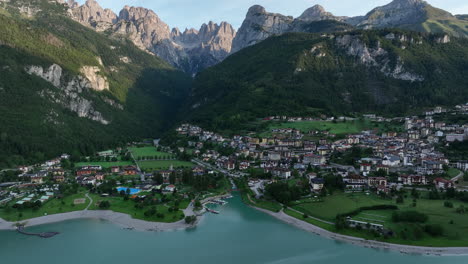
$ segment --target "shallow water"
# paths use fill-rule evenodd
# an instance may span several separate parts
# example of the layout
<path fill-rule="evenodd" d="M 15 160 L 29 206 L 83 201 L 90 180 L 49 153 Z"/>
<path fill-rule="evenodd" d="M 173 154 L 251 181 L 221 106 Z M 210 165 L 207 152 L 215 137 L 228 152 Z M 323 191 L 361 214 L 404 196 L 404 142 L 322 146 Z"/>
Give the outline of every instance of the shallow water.
<path fill-rule="evenodd" d="M 222 212 L 218 215 L 208 214 L 198 227 L 189 230 L 153 233 L 125 230 L 111 223 L 99 220 L 78 220 L 30 228 L 27 231 L 58 231 L 60 235 L 47 239 L 22 235 L 12 231 L 0 231 L 0 263 L 29 264 L 39 264 L 64 263 L 68 264 L 97 263 L 128 264 L 139 263 L 239 263 L 243 264 L 252 263 L 348 263 L 409 264 L 422 263 L 426 264 L 447 263 L 453 264 L 468 263 L 468 256 L 452 257 L 414 256 L 360 247 L 327 239 L 298 229 L 244 205 L 237 195 L 227 205 L 216 208 Z"/>

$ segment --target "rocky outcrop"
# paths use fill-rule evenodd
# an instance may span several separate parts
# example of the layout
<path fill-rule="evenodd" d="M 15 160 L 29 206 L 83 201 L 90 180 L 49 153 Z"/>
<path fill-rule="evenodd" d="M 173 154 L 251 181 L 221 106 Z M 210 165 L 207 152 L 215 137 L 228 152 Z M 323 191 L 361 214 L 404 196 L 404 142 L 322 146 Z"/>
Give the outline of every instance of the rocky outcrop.
<path fill-rule="evenodd" d="M 320 5 L 316 5 L 312 7 L 303 12 L 303 14 L 299 17 L 296 19 L 299 20 L 309 22 L 319 21 L 326 20 L 332 20 L 343 21 L 348 18 L 344 17 L 337 17 L 335 16 L 331 13 L 326 11 L 325 8 Z"/>
<path fill-rule="evenodd" d="M 110 121 L 106 120 L 101 113 L 94 109 L 92 101 L 85 98 L 84 93 L 90 89 L 94 89 L 93 85 L 87 77 L 79 76 L 74 77 L 67 82 L 64 77 L 62 68 L 58 64 L 53 64 L 48 68 L 44 68 L 41 66 L 29 66 L 25 68 L 27 73 L 40 77 L 59 89 L 59 91 L 45 89 L 40 92 L 40 96 L 60 105 L 75 113 L 80 117 L 89 119 L 100 123 L 106 125 L 110 124 Z"/>
<path fill-rule="evenodd" d="M 244 48 L 255 44 L 275 34 L 282 34 L 291 30 L 294 21 L 293 17 L 281 15 L 282 14 L 271 13 L 267 12 L 265 8 L 259 5 L 254 5 L 248 11 L 246 17 L 238 33 L 233 42 L 232 51 L 236 52 Z"/>
<path fill-rule="evenodd" d="M 347 54 L 354 57 L 362 64 L 372 67 L 376 67 L 384 74 L 389 77 L 406 81 L 416 82 L 417 81 L 424 81 L 423 77 L 405 70 L 404 63 L 401 58 L 397 58 L 396 63 L 392 63 L 389 57 L 389 53 L 380 46 L 380 43 L 377 43 L 377 46 L 373 48 L 368 47 L 360 38 L 359 36 L 353 35 L 345 35 L 341 36 L 338 36 L 335 41 L 338 46 L 346 51 Z"/>
<path fill-rule="evenodd" d="M 419 23 L 425 20 L 425 9 L 428 5 L 425 1 L 419 0 L 394 0 L 394 1 L 384 6 L 378 7 L 371 11 L 359 21 L 356 25 L 363 28 L 367 29 L 374 28 L 393 27 L 406 24 L 414 24 Z"/>
<path fill-rule="evenodd" d="M 71 15 L 73 19 L 87 26 L 93 27 L 98 31 L 104 31 L 112 28 L 113 24 L 117 22 L 117 16 L 112 10 L 108 9 L 104 9 L 94 0 L 88 0 L 80 7 L 75 1 L 69 1 L 68 3 L 71 7 Z"/>
<path fill-rule="evenodd" d="M 99 91 L 109 90 L 109 84 L 106 77 L 99 75 L 100 71 L 99 67 L 93 66 L 83 66 L 80 70 L 81 74 L 89 81 L 89 87 L 94 90 Z"/>

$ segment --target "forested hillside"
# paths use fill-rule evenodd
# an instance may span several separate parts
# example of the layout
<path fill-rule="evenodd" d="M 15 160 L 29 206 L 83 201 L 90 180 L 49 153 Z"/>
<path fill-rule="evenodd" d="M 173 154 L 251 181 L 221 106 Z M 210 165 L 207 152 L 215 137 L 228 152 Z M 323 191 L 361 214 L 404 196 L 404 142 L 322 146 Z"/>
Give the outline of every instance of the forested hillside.
<path fill-rule="evenodd" d="M 114 40 L 81 25 L 68 18 L 62 5 L 48 1 L 14 1 L 0 9 L 0 167 L 11 166 L 41 160 L 65 152 L 77 155 L 90 154 L 97 150 L 134 139 L 155 136 L 174 120 L 170 116 L 182 103 L 190 88 L 191 79 L 180 71 L 175 70 L 165 62 L 155 56 L 142 51 L 128 41 Z M 29 11 L 25 14 L 24 7 L 26 2 Z"/>
<path fill-rule="evenodd" d="M 205 125 L 220 129 L 240 127 L 249 120 L 270 115 L 317 115 L 323 113 L 340 115 L 367 112 L 375 112 L 388 115 L 404 114 L 414 108 L 438 105 L 452 105 L 456 103 L 465 103 L 468 98 L 468 81 L 465 77 L 468 73 L 468 40 L 451 38 L 446 35 L 435 35 L 397 30 L 380 30 L 378 31 L 357 31 L 324 35 L 294 33 L 270 38 L 254 46 L 242 50 L 228 58 L 222 63 L 205 71 L 197 76 L 190 104 L 189 118 Z"/>

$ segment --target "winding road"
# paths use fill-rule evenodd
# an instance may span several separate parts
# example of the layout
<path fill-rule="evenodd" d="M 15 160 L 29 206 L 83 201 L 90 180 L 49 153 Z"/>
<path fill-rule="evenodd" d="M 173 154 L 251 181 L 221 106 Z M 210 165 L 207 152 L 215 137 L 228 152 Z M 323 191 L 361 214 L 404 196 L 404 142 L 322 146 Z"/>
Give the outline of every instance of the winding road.
<path fill-rule="evenodd" d="M 84 210 L 85 211 L 87 211 L 92 204 L 93 203 L 93 199 L 90 197 L 88 193 L 85 194 L 85 195 L 90 201 L 88 205 Z"/>

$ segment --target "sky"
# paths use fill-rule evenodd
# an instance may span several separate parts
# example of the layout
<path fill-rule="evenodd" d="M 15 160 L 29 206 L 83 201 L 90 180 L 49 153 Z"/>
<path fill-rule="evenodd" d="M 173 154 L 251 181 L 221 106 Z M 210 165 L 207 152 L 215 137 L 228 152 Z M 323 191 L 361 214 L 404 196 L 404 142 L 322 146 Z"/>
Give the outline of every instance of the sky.
<path fill-rule="evenodd" d="M 353 16 L 364 15 L 374 8 L 391 2 L 391 0 L 97 0 L 102 7 L 111 9 L 118 14 L 124 5 L 135 6 L 140 6 L 151 9 L 165 22 L 171 27 L 177 27 L 182 30 L 186 28 L 198 28 L 204 23 L 211 21 L 218 23 L 224 21 L 231 23 L 236 28 L 240 27 L 249 7 L 256 4 L 264 6 L 268 12 L 274 12 L 297 17 L 306 9 L 316 4 L 324 6 L 326 10 L 337 16 Z M 448 11 L 454 14 L 468 14 L 468 0 L 427 0 L 431 5 Z M 75 0 L 80 3 L 84 3 L 87 0 Z"/>

